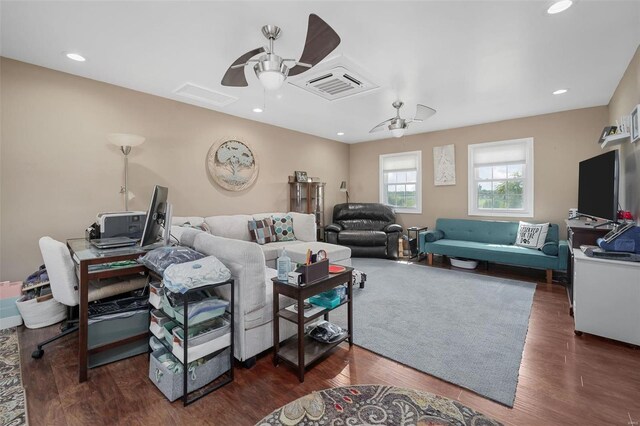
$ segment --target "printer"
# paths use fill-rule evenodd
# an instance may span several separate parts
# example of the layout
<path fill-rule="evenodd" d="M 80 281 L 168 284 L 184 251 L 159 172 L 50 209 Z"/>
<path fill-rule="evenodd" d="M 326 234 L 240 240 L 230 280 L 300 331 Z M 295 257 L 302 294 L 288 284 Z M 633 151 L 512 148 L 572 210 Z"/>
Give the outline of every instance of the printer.
<path fill-rule="evenodd" d="M 86 229 L 86 238 L 90 240 L 98 238 L 126 237 L 139 240 L 142 236 L 145 224 L 146 216 L 146 212 L 140 211 L 129 211 L 125 212 L 107 212 L 98 214 L 96 222 Z"/>

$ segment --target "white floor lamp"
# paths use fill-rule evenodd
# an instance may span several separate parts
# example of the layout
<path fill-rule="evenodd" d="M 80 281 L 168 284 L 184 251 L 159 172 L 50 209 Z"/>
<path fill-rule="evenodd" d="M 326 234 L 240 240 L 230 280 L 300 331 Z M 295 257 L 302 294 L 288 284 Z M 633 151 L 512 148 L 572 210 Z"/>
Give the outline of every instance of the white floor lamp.
<path fill-rule="evenodd" d="M 130 152 L 132 147 L 138 146 L 145 142 L 146 138 L 145 137 L 132 134 L 114 133 L 107 135 L 108 141 L 114 145 L 120 147 L 121 151 L 124 155 L 124 186 L 121 187 L 120 193 L 124 195 L 124 205 L 125 211 L 128 211 L 128 202 L 129 198 L 128 183 L 128 155 Z"/>

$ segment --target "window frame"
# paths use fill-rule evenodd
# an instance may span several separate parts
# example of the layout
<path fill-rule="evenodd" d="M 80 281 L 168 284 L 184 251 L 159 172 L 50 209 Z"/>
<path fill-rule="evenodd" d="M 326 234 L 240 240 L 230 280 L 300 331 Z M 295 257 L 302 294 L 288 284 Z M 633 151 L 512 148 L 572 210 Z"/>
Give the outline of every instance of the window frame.
<path fill-rule="evenodd" d="M 499 217 L 511 217 L 534 218 L 534 137 L 524 138 L 492 142 L 473 144 L 468 145 L 468 216 L 474 216 Z M 494 179 L 488 180 L 476 179 L 475 175 L 474 152 L 478 149 L 491 146 L 505 146 L 519 144 L 525 145 L 526 152 L 524 166 L 525 171 L 523 178 L 524 185 L 523 196 L 523 209 L 498 209 L 494 208 L 488 209 L 482 209 L 477 206 L 477 193 L 478 183 L 499 180 L 509 181 L 508 177 L 504 179 Z M 483 165 L 486 167 L 492 166 L 513 165 L 513 162 L 497 162 L 497 163 Z"/>
<path fill-rule="evenodd" d="M 396 213 L 415 214 L 422 214 L 422 153 L 421 149 L 416 151 L 412 151 L 386 154 L 381 154 L 379 157 L 379 202 L 393 208 Z M 404 157 L 411 155 L 415 156 L 416 160 L 416 208 L 398 207 L 389 204 L 385 197 L 384 168 L 383 169 L 384 159 L 395 157 Z"/>

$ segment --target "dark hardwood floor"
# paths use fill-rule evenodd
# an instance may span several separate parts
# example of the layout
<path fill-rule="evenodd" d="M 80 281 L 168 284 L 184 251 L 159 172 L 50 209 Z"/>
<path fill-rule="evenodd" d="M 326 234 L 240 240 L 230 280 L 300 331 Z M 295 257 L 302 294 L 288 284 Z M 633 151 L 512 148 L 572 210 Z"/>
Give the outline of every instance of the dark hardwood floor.
<path fill-rule="evenodd" d="M 30 355 L 35 343 L 57 332 L 58 325 L 38 330 L 19 329 L 24 385 L 27 396 L 30 425 L 161 425 L 170 424 L 251 425 L 276 408 L 315 390 L 344 385 L 378 383 L 424 390 L 457 400 L 506 424 L 519 425 L 638 425 L 640 421 L 640 350 L 612 341 L 588 335 L 578 337 L 573 334 L 573 319 L 568 314 L 568 305 L 564 288 L 557 284 L 539 284 L 536 289 L 513 410 L 493 402 L 472 392 L 407 367 L 355 346 L 351 349 L 344 343 L 306 374 L 304 383 L 299 383 L 293 371 L 284 365 L 273 367 L 270 356 L 263 356 L 252 369 L 237 368 L 234 382 L 186 408 L 178 401 L 170 404 L 148 379 L 148 356 L 140 356 L 91 370 L 88 383 L 77 383 L 76 337 L 71 337 L 47 347 L 43 359 L 33 360 Z M 477 272 L 525 280 L 544 281 L 544 273 L 493 267 L 490 271 Z"/>

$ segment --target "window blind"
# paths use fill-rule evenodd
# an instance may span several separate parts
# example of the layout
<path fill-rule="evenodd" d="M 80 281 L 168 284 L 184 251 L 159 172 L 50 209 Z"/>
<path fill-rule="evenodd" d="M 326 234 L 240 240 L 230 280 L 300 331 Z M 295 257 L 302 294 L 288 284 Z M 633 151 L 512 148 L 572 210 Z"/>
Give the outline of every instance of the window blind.
<path fill-rule="evenodd" d="M 477 146 L 471 145 L 473 152 L 473 165 L 478 166 L 494 164 L 501 164 L 526 162 L 527 156 L 527 141 L 518 141 L 516 142 L 489 144 L 480 144 Z"/>
<path fill-rule="evenodd" d="M 383 165 L 383 169 L 386 173 L 388 171 L 401 170 L 408 170 L 417 169 L 417 159 L 416 155 L 412 153 L 412 154 L 392 156 L 382 158 Z"/>

